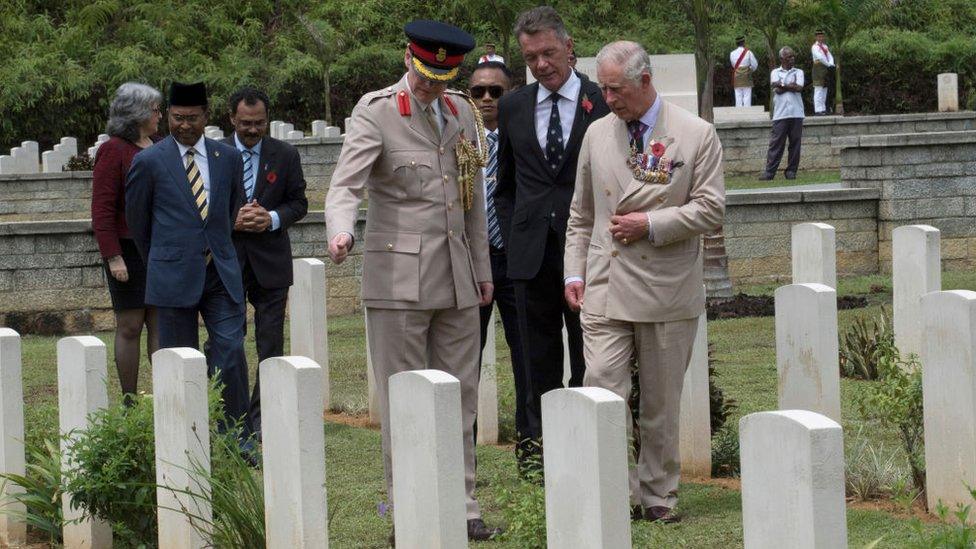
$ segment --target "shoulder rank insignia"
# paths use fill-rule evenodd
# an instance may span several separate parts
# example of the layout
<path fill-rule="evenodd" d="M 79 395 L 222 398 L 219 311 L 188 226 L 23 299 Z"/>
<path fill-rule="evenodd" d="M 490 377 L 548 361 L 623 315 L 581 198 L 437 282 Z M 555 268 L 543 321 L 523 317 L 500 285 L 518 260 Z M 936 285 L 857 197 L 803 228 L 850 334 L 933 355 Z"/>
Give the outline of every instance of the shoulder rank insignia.
<path fill-rule="evenodd" d="M 401 116 L 411 116 L 410 98 L 406 91 L 402 90 L 396 94 L 399 112 Z"/>

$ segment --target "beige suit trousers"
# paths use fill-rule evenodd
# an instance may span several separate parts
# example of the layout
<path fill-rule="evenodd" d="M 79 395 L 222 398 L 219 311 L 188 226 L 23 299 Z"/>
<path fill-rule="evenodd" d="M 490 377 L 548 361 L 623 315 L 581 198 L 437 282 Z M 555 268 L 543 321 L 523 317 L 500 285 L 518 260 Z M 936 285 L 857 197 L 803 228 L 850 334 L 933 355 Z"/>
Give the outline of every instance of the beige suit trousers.
<path fill-rule="evenodd" d="M 465 469 L 466 513 L 468 519 L 481 518 L 480 508 L 474 496 L 475 484 L 475 452 L 473 431 L 477 407 L 479 375 L 480 319 L 479 306 L 460 309 L 412 310 L 367 308 L 367 326 L 369 333 L 370 350 L 381 412 L 384 470 L 388 496 L 391 504 L 394 500 L 392 477 L 391 442 L 389 426 L 389 377 L 400 372 L 427 369 L 443 370 L 459 379 L 461 392 L 463 448 Z"/>
<path fill-rule="evenodd" d="M 631 366 L 632 357 L 637 356 L 640 388 L 639 419 L 640 452 L 635 465 L 630 461 L 629 480 L 632 505 L 675 507 L 680 474 L 679 427 L 680 400 L 685 372 L 690 360 L 698 322 L 697 318 L 656 323 L 637 323 L 613 320 L 584 312 L 581 316 L 584 341 L 584 356 L 587 367 L 583 385 L 606 388 L 629 402 L 632 387 Z M 633 435 L 631 413 L 628 405 L 627 436 Z"/>

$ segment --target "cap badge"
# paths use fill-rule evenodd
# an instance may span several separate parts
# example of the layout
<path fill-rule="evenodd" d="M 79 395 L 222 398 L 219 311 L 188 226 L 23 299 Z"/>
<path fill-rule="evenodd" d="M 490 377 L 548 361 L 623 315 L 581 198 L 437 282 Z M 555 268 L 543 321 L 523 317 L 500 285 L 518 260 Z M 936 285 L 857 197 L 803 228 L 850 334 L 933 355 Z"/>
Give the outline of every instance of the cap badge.
<path fill-rule="evenodd" d="M 447 56 L 447 53 L 445 48 L 439 48 L 437 53 L 436 56 L 436 60 L 439 62 L 444 62 Z"/>

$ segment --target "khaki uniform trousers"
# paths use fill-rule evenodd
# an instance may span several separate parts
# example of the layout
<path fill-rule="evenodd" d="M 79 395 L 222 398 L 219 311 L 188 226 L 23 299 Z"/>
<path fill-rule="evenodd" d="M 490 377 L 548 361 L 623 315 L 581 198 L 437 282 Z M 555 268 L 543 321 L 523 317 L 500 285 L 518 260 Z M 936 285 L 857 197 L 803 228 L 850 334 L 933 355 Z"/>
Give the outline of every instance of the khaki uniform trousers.
<path fill-rule="evenodd" d="M 479 307 L 475 305 L 464 309 L 411 310 L 367 308 L 367 328 L 369 332 L 369 344 L 381 414 L 385 481 L 390 502 L 394 502 L 392 475 L 391 440 L 389 425 L 389 377 L 400 372 L 427 369 L 443 370 L 460 380 L 467 519 L 481 518 L 478 502 L 474 499 L 475 471 L 474 424 L 476 415 L 479 377 L 480 317 Z"/>
<path fill-rule="evenodd" d="M 637 323 L 613 320 L 584 312 L 581 316 L 586 370 L 584 385 L 606 388 L 629 402 L 631 391 L 631 358 L 636 355 L 639 368 L 640 397 L 639 416 L 640 456 L 628 467 L 631 505 L 675 507 L 680 474 L 679 427 L 680 400 L 685 372 L 690 361 L 698 318 L 656 323 Z M 631 412 L 627 406 L 628 438 L 633 435 Z"/>

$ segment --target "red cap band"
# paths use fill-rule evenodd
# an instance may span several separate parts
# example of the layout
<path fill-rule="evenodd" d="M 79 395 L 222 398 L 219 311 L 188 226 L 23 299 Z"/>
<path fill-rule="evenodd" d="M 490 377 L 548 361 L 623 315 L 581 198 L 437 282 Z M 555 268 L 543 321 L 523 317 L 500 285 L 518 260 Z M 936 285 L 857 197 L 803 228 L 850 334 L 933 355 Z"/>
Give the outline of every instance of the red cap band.
<path fill-rule="evenodd" d="M 446 51 L 434 52 L 425 49 L 421 46 L 414 42 L 410 42 L 409 47 L 413 55 L 428 65 L 440 68 L 452 68 L 459 65 L 463 62 L 464 54 L 451 56 L 446 55 Z"/>

